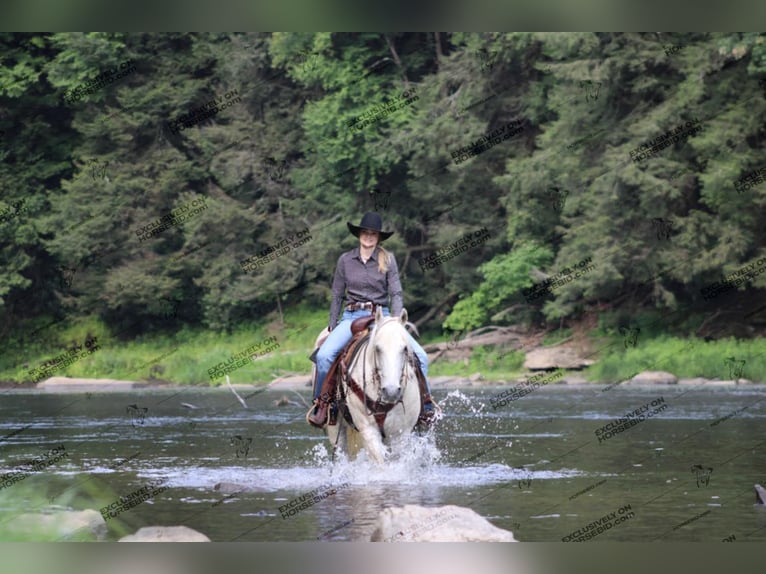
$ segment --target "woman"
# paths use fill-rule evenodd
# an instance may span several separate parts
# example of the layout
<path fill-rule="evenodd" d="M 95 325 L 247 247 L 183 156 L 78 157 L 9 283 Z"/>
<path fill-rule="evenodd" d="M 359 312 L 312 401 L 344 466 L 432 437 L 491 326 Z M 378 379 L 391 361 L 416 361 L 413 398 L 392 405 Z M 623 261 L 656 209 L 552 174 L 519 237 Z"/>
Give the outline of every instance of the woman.
<path fill-rule="evenodd" d="M 378 244 L 394 234 L 382 231 L 382 217 L 377 213 L 372 212 L 364 215 L 359 226 L 346 222 L 350 232 L 359 239 L 359 246 L 341 255 L 336 266 L 332 288 L 332 300 L 328 328 L 330 333 L 316 354 L 317 376 L 314 391 L 314 410 L 308 419 L 312 425 L 322 428 L 326 422 L 329 400 L 333 395 L 330 381 L 325 382 L 326 376 L 334 360 L 351 338 L 351 324 L 354 319 L 371 315 L 373 304 L 382 307 L 383 316 L 400 315 L 403 305 L 403 299 L 397 264 L 393 255 Z M 424 410 L 427 416 L 434 414 L 427 377 L 428 362 L 426 353 L 408 332 L 411 347 L 419 360 L 426 383 L 428 395 L 424 404 Z M 346 301 L 340 323 L 338 316 L 345 293 Z M 391 300 L 391 311 L 389 312 L 388 301 L 389 295 Z"/>

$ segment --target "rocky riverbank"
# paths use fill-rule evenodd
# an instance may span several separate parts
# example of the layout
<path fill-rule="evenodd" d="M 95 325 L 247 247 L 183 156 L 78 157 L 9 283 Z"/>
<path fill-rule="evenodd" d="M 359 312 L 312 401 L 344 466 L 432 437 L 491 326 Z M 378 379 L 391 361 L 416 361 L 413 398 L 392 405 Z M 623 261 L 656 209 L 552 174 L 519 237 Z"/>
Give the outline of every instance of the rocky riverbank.
<path fill-rule="evenodd" d="M 475 373 L 468 377 L 441 376 L 429 378 L 433 389 L 461 388 L 480 386 L 505 386 L 522 384 L 528 382 L 528 378 L 534 376 L 539 379 L 541 374 L 545 374 L 544 380 L 552 379 L 546 384 L 555 385 L 588 385 L 612 387 L 619 386 L 683 385 L 730 386 L 760 384 L 764 383 L 741 378 L 726 380 L 700 378 L 679 378 L 671 373 L 660 371 L 645 371 L 623 381 L 601 382 L 590 382 L 584 377 L 576 373 L 570 373 L 556 377 L 552 376 L 556 371 L 542 371 L 525 377 L 520 377 L 504 380 L 486 380 L 481 373 Z M 108 379 L 93 379 L 58 377 L 52 377 L 35 385 L 17 385 L 12 383 L 0 384 L 0 388 L 22 390 L 26 391 L 37 390 L 44 392 L 123 392 L 135 390 L 179 388 L 177 389 L 210 388 L 205 385 L 179 385 Z M 308 390 L 310 386 L 309 375 L 293 375 L 274 379 L 266 386 L 266 390 L 279 391 L 293 391 Z M 232 386 L 238 391 L 252 392 L 265 387 L 257 385 L 236 384 Z"/>

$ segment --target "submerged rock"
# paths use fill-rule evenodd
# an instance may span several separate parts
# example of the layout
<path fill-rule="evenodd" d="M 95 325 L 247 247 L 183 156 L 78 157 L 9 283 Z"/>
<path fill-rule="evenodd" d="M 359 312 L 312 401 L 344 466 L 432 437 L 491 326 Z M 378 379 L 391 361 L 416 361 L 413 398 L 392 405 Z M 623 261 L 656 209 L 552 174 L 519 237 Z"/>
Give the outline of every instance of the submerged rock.
<path fill-rule="evenodd" d="M 384 509 L 378 516 L 370 541 L 397 542 L 411 541 L 420 542 L 516 542 L 511 532 L 497 527 L 471 509 L 452 505 L 437 507 L 424 507 L 416 505 L 406 505 L 402 507 L 392 507 Z"/>
<path fill-rule="evenodd" d="M 229 494 L 238 493 L 248 489 L 244 485 L 240 485 L 235 483 L 226 482 L 222 482 L 218 483 L 214 486 L 214 490 L 224 494 Z"/>
<path fill-rule="evenodd" d="M 197 531 L 185 526 L 153 526 L 140 528 L 136 533 L 121 538 L 118 542 L 210 542 L 210 539 L 205 535 Z"/>
<path fill-rule="evenodd" d="M 763 505 L 766 505 L 766 490 L 759 484 L 755 484 L 754 487 L 756 494 L 756 502 Z"/>
<path fill-rule="evenodd" d="M 252 485 L 246 485 L 228 482 L 222 482 L 216 484 L 212 490 L 225 494 L 234 494 L 244 492 L 262 492 L 266 490 L 261 487 Z"/>

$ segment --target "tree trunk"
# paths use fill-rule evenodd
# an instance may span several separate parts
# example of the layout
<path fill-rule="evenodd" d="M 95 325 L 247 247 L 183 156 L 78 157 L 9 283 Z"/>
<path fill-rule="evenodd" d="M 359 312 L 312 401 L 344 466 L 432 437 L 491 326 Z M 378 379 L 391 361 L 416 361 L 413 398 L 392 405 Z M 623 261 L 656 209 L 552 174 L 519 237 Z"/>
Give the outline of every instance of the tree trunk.
<path fill-rule="evenodd" d="M 395 47 L 392 41 L 386 33 L 384 36 L 388 45 L 393 58 L 397 66 L 400 68 L 405 85 L 406 90 L 409 90 L 409 82 Z"/>
<path fill-rule="evenodd" d="M 437 63 L 441 62 L 443 58 L 443 53 L 440 41 L 440 33 L 438 32 L 434 32 L 435 44 L 436 45 Z"/>
<path fill-rule="evenodd" d="M 280 323 L 281 326 L 284 327 L 284 319 L 283 314 L 280 297 L 282 295 L 278 293 L 276 296 L 277 305 Z"/>

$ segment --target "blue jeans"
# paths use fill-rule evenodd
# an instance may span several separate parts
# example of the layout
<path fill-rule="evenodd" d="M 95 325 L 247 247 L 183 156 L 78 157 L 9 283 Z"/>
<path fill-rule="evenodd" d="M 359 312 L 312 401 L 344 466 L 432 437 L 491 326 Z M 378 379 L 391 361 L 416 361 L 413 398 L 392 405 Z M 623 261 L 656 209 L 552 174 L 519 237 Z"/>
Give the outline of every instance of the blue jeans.
<path fill-rule="evenodd" d="M 314 390 L 314 400 L 319 397 L 323 382 L 334 360 L 352 336 L 351 329 L 351 323 L 356 318 L 370 316 L 369 310 L 346 311 L 342 314 L 341 320 L 331 332 L 318 351 L 316 358 L 317 369 L 318 373 L 316 386 Z M 427 377 L 428 363 L 427 355 L 421 346 L 408 332 L 407 334 L 411 347 L 418 358 L 426 381 L 427 393 L 431 392 Z M 382 311 L 384 316 L 390 316 L 388 308 L 383 306 Z"/>

